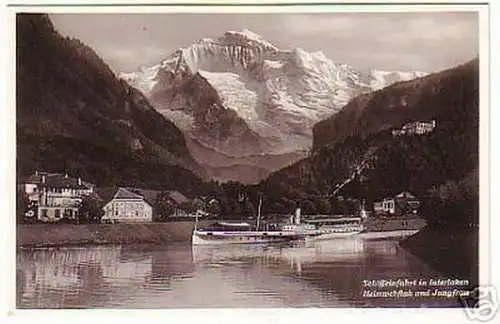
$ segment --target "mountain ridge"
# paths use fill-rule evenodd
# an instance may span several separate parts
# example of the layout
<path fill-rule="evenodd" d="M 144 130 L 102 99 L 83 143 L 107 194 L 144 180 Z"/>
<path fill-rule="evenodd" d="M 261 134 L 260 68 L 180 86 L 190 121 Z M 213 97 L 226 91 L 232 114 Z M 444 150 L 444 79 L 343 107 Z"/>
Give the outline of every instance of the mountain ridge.
<path fill-rule="evenodd" d="M 156 109 L 174 122 L 185 134 L 229 156 L 240 157 L 262 153 L 272 155 L 288 154 L 309 149 L 312 143 L 312 128 L 315 123 L 335 113 L 354 96 L 377 89 L 391 82 L 423 76 L 423 72 L 394 73 L 382 71 L 372 71 L 367 74 L 356 71 L 348 65 L 334 63 L 321 52 L 309 53 L 301 49 L 281 50 L 258 35 L 249 31 L 230 31 L 218 38 L 212 39 L 204 38 L 185 48 L 178 49 L 157 65 L 142 68 L 140 72 L 120 73 L 120 77 L 141 90 L 149 98 Z M 208 119 L 210 127 L 205 127 L 198 122 Z M 181 94 L 173 90 L 185 87 Z M 200 82 L 193 83 L 192 78 L 199 78 Z M 217 131 L 212 130 L 214 125 L 218 127 Z"/>
<path fill-rule="evenodd" d="M 147 184 L 159 188 L 163 186 L 180 188 L 191 193 L 201 184 L 201 178 L 207 178 L 206 173 L 190 155 L 182 132 L 155 110 L 141 92 L 119 79 L 94 51 L 79 40 L 61 36 L 55 29 L 49 17 L 43 14 L 23 14 L 16 15 L 17 33 L 17 144 L 18 175 L 26 175 L 37 170 L 56 171 L 65 170 L 100 185 Z"/>

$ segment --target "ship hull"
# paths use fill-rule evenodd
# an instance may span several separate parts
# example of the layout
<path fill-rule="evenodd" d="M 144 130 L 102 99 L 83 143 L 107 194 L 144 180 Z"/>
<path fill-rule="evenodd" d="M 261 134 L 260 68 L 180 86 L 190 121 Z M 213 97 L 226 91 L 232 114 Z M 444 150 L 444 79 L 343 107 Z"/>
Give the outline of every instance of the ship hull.
<path fill-rule="evenodd" d="M 310 241 L 314 241 L 329 240 L 343 238 L 350 237 L 356 235 L 357 235 L 363 232 L 363 228 L 361 226 L 360 228 L 356 230 L 342 231 L 323 231 L 325 232 L 320 231 L 316 234 L 314 235 L 310 235 L 306 236 L 306 240 Z"/>
<path fill-rule="evenodd" d="M 204 232 L 193 232 L 192 237 L 192 245 L 212 245 L 247 244 L 258 244 L 279 243 L 296 240 L 300 238 L 298 235 L 291 235 L 290 233 L 280 232 L 245 232 L 241 233 L 233 232 L 212 232 L 208 233 Z"/>

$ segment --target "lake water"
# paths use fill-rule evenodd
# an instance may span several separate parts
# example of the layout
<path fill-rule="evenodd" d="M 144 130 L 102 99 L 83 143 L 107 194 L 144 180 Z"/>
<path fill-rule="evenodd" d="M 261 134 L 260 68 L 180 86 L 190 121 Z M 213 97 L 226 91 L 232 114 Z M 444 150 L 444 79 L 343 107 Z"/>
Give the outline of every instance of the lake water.
<path fill-rule="evenodd" d="M 149 246 L 96 246 L 30 249 L 19 250 L 17 254 L 17 308 L 127 308 L 288 307 L 457 307 L 461 305 L 457 296 L 405 296 L 403 292 L 429 289 L 432 293 L 436 287 L 388 287 L 382 288 L 367 284 L 376 282 L 362 280 L 397 279 L 412 281 L 446 278 L 399 246 L 396 239 L 383 239 L 362 235 L 358 237 L 318 242 L 311 244 L 299 243 L 293 246 L 249 246 L 193 247 L 189 245 Z M 394 292 L 390 295 L 372 297 L 378 291 Z M 440 288 L 448 290 L 460 289 L 460 286 Z"/>

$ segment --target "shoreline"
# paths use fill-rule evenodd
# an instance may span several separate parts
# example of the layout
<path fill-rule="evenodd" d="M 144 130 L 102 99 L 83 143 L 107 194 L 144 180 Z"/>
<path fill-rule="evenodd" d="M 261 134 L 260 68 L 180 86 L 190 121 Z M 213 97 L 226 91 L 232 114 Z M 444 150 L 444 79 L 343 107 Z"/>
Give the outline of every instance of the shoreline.
<path fill-rule="evenodd" d="M 456 277 L 469 280 L 471 288 L 477 286 L 479 279 L 478 275 L 479 259 L 478 245 L 479 239 L 479 232 L 478 228 L 455 225 L 446 225 L 444 226 L 427 226 L 415 234 L 400 241 L 399 245 L 444 275 L 452 277 Z"/>
<path fill-rule="evenodd" d="M 20 249 L 39 248 L 85 246 L 108 245 L 122 245 L 145 244 L 157 245 L 190 242 L 192 232 L 194 228 L 194 221 L 177 221 L 175 222 L 130 223 L 106 224 L 18 224 L 16 230 L 16 248 Z M 426 223 L 418 219 L 409 219 L 404 227 L 401 223 L 401 219 L 369 220 L 366 233 L 381 233 L 394 231 L 419 230 Z M 205 226 L 213 222 L 213 220 L 203 220 L 197 223 L 201 226 Z"/>
<path fill-rule="evenodd" d="M 73 246 L 108 245 L 156 244 L 158 245 L 179 242 L 184 242 L 191 239 L 191 234 L 194 228 L 194 221 L 181 221 L 177 222 L 128 223 L 110 224 L 82 224 L 78 225 L 72 224 L 18 224 L 16 230 L 16 247 L 21 249 L 28 248 L 39 248 Z M 212 221 L 199 221 L 199 226 L 205 226 Z"/>

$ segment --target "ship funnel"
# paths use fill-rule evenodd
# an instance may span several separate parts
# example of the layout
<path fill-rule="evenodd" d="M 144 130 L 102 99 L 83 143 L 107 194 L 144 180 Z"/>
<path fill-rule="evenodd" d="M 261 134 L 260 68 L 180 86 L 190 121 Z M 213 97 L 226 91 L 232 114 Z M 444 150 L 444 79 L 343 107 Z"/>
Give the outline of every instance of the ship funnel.
<path fill-rule="evenodd" d="M 295 212 L 295 224 L 298 225 L 299 225 L 301 221 L 300 217 L 301 219 L 301 209 L 299 208 L 297 208 Z"/>
<path fill-rule="evenodd" d="M 362 219 L 366 219 L 368 215 L 367 214 L 366 210 L 365 209 L 365 202 L 364 199 L 361 205 L 360 212 L 360 216 Z"/>

